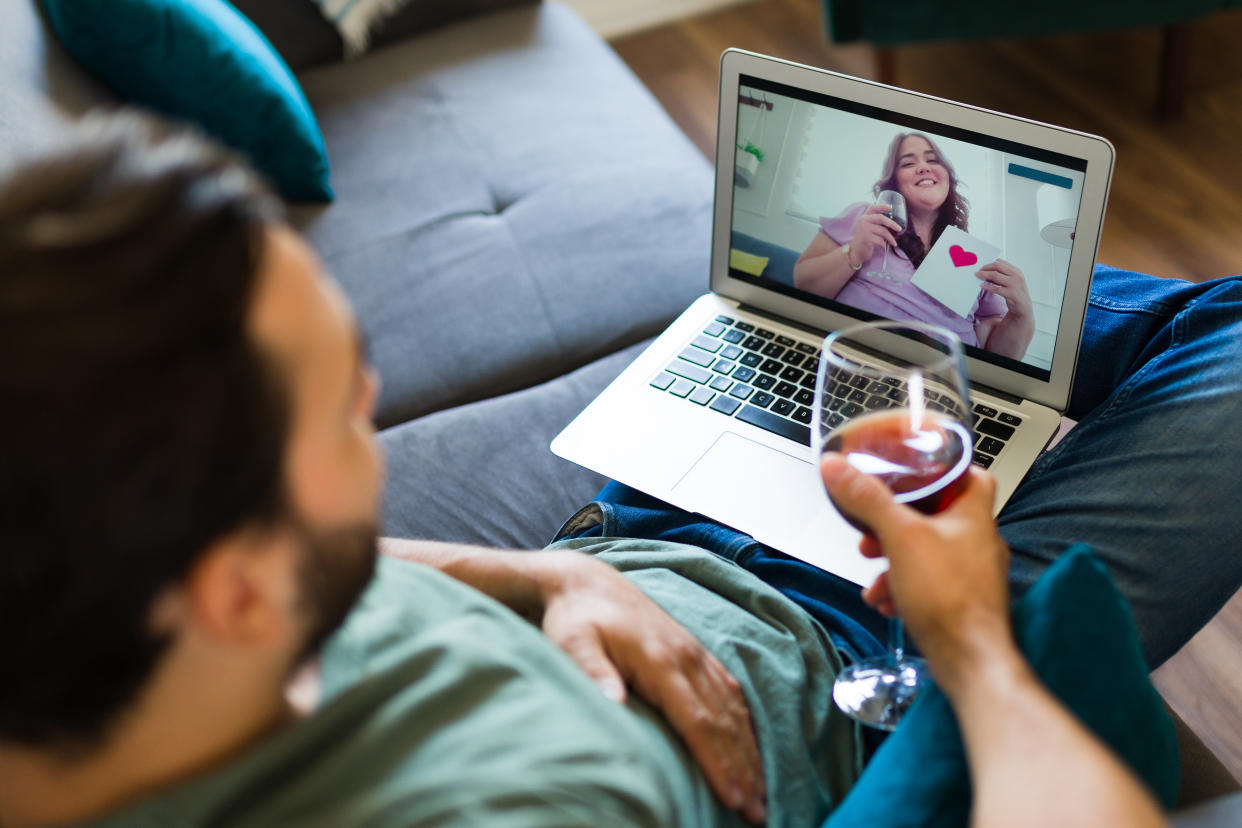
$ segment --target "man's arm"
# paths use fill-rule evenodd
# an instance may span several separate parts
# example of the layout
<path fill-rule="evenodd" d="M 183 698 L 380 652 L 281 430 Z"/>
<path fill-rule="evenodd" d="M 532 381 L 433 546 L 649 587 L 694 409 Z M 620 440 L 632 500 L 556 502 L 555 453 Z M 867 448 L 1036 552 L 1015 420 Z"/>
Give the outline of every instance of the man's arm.
<path fill-rule="evenodd" d="M 431 566 L 477 589 L 541 626 L 546 636 L 577 662 L 608 697 L 623 703 L 627 683 L 660 712 L 683 739 L 721 802 L 757 823 L 764 821 L 766 792 L 763 769 L 748 707 L 738 682 L 696 638 L 614 568 L 590 556 L 567 550 L 514 552 L 438 542 L 382 539 L 379 545 L 383 553 Z"/>
<path fill-rule="evenodd" d="M 973 468 L 967 490 L 945 511 L 930 518 L 896 502 L 878 479 L 856 472 L 840 456 L 828 455 L 822 465 L 823 478 L 836 504 L 878 532 L 862 540 L 863 555 L 889 557 L 890 569 L 864 592 L 864 598 L 887 615 L 900 614 L 926 658 L 937 682 L 952 704 L 962 731 L 974 789 L 974 825 L 1040 826 L 1165 825 L 1162 813 L 1148 791 L 1115 756 L 1045 689 L 1018 651 L 1010 626 L 1007 580 L 1009 552 L 990 515 L 996 487 L 989 474 Z"/>

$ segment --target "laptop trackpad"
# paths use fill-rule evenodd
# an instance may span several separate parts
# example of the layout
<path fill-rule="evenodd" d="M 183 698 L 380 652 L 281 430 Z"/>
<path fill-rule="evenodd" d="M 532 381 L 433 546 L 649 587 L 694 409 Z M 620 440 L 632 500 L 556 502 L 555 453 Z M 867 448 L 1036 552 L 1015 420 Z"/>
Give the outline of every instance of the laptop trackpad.
<path fill-rule="evenodd" d="M 826 498 L 812 463 L 733 433 L 725 431 L 674 488 L 679 501 L 693 504 L 694 510 L 755 536 L 785 535 L 801 527 L 816 510 L 824 508 Z"/>

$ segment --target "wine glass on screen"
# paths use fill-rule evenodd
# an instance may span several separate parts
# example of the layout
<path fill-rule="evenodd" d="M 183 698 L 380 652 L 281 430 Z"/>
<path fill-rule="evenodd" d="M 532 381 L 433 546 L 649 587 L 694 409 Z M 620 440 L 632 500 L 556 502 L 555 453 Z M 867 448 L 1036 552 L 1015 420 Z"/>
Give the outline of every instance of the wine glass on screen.
<path fill-rule="evenodd" d="M 812 434 L 818 456 L 830 451 L 842 454 L 854 468 L 882 479 L 898 501 L 929 515 L 944 509 L 963 490 L 974 451 L 969 416 L 969 402 L 961 341 L 954 333 L 936 326 L 917 323 L 882 321 L 857 325 L 830 335 L 823 345 L 816 386 Z M 928 675 L 924 660 L 905 653 L 903 624 L 898 618 L 890 619 L 888 653 L 852 663 L 839 674 L 834 685 L 834 700 L 845 713 L 866 724 L 891 731 L 917 696 Z M 900 361 L 879 361 L 880 350 L 900 356 Z M 868 535 L 870 528 L 843 514 L 858 529 Z"/>
<path fill-rule="evenodd" d="M 906 203 L 904 198 L 899 192 L 892 190 L 883 190 L 878 194 L 876 203 L 882 205 L 888 205 L 891 209 L 883 214 L 901 226 L 901 233 L 907 228 L 908 220 Z M 887 269 L 887 261 L 890 247 L 886 244 L 884 254 L 883 262 L 881 271 L 867 271 L 867 277 L 888 279 L 892 278 Z"/>

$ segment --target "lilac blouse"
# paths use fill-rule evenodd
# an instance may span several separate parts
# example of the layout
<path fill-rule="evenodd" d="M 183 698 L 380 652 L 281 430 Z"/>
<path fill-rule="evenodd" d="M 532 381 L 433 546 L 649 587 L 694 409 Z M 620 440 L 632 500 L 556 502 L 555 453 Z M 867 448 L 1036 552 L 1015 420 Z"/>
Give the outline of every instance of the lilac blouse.
<path fill-rule="evenodd" d="M 911 283 L 915 268 L 902 250 L 890 248 L 888 256 L 888 279 L 866 275 L 870 271 L 881 271 L 885 252 L 880 248 L 842 288 L 834 298 L 835 300 L 886 318 L 939 325 L 953 331 L 968 345 L 980 346 L 974 325 L 984 318 L 1005 316 L 1008 307 L 1002 297 L 981 290 L 969 314 L 962 317 Z M 860 218 L 868 206 L 865 202 L 852 205 L 836 218 L 821 218 L 820 222 L 823 233 L 842 246 L 853 238 Z"/>

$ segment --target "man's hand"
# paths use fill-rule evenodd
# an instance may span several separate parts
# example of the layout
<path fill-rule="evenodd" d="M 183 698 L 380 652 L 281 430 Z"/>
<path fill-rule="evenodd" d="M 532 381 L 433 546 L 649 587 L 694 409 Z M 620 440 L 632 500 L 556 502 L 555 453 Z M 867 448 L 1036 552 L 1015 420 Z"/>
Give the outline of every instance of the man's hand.
<path fill-rule="evenodd" d="M 691 634 L 621 574 L 603 562 L 576 552 L 535 553 L 557 557 L 546 570 L 542 629 L 549 639 L 570 655 L 611 699 L 624 702 L 627 682 L 645 700 L 659 710 L 683 738 L 719 798 L 730 808 L 742 811 L 751 822 L 761 823 L 765 816 L 765 786 L 763 770 L 748 708 L 736 678 Z"/>
<path fill-rule="evenodd" d="M 549 639 L 573 658 L 609 698 L 624 702 L 627 681 L 647 703 L 658 709 L 685 742 L 720 800 L 756 823 L 764 821 L 766 789 L 762 765 L 748 707 L 737 681 L 711 653 L 688 631 L 614 568 L 586 554 L 565 550 L 515 552 L 428 541 L 381 539 L 382 552 L 431 566 L 479 590 L 540 625 Z"/>
<path fill-rule="evenodd" d="M 821 467 L 825 485 L 838 506 L 871 528 L 875 534 L 864 537 L 859 549 L 868 557 L 887 556 L 891 568 L 862 593 L 865 601 L 888 616 L 900 614 L 942 686 L 951 685 L 967 661 L 997 650 L 995 645 L 1010 638 L 1007 575 L 1009 552 L 991 517 L 996 485 L 989 474 L 972 466 L 965 489 L 947 510 L 930 517 L 895 502 L 889 490 L 876 478 L 853 469 L 840 455 L 825 455 Z"/>

